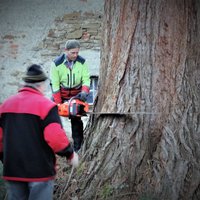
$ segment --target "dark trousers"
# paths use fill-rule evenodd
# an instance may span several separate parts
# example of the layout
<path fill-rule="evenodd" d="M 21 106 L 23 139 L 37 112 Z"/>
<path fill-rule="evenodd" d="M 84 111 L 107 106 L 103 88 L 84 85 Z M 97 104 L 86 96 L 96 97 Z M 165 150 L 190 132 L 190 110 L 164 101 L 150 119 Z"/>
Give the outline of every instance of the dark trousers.
<path fill-rule="evenodd" d="M 83 123 L 81 119 L 81 117 L 73 117 L 75 116 L 71 117 L 71 124 L 72 132 L 72 136 L 74 143 L 74 149 L 76 152 L 80 149 L 83 142 Z"/>

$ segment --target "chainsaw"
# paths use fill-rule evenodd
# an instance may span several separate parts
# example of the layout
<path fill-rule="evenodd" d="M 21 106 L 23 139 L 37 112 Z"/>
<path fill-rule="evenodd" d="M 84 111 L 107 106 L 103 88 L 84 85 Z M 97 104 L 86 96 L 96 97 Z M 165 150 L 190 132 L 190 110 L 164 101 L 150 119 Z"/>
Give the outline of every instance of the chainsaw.
<path fill-rule="evenodd" d="M 64 117 L 77 116 L 77 117 L 86 116 L 87 112 L 88 114 L 89 108 L 89 104 L 86 102 L 84 102 L 78 99 L 73 98 L 71 99 L 70 100 L 58 105 L 58 113 L 59 115 Z"/>
<path fill-rule="evenodd" d="M 74 98 L 73 98 L 68 101 L 58 105 L 58 112 L 60 116 L 66 117 L 75 116 L 79 117 L 83 116 L 87 116 L 87 114 L 94 115 L 112 115 L 116 116 L 133 115 L 152 115 L 157 114 L 159 113 L 145 112 L 121 112 L 123 113 L 115 112 L 89 112 L 89 104 L 78 99 Z"/>

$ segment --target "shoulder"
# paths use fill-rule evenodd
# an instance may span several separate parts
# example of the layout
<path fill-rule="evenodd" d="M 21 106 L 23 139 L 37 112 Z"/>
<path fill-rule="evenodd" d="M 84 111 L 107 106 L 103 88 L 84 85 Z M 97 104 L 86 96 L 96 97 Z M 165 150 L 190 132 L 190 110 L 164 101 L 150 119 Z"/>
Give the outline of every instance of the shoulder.
<path fill-rule="evenodd" d="M 56 106 L 55 102 L 54 102 L 45 96 L 40 96 L 40 99 L 39 97 L 38 101 L 41 106 L 42 107 L 46 107 L 46 109 L 50 109 L 55 106 Z"/>
<path fill-rule="evenodd" d="M 80 64 L 84 64 L 86 60 L 82 57 L 78 55 L 77 59 L 76 60 L 76 61 L 82 63 Z"/>
<path fill-rule="evenodd" d="M 63 54 L 59 56 L 53 61 L 55 64 L 57 66 L 63 63 L 65 59 L 65 55 Z"/>
<path fill-rule="evenodd" d="M 52 101 L 46 97 L 44 96 L 42 97 L 39 98 L 41 99 L 38 99 L 37 105 L 40 111 L 40 115 L 43 119 L 49 114 L 50 110 L 52 110 L 55 106 L 56 108 L 56 104 Z"/>

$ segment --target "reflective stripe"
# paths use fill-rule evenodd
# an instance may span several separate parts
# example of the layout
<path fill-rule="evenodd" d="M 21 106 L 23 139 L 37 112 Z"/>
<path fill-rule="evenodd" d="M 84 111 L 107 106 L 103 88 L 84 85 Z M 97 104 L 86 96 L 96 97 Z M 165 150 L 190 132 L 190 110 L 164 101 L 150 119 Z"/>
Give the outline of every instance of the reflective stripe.
<path fill-rule="evenodd" d="M 75 85 L 75 73 L 73 73 L 73 85 Z"/>

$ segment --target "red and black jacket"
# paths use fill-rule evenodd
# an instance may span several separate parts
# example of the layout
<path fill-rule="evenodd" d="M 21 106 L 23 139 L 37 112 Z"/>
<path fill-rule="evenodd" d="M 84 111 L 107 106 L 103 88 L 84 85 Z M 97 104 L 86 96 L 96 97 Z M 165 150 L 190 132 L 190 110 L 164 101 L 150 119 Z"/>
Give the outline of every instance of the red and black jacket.
<path fill-rule="evenodd" d="M 5 180 L 24 181 L 32 182 L 35 181 L 44 181 L 53 179 L 56 173 L 55 168 L 55 154 L 69 158 L 73 157 L 73 150 L 65 133 L 62 127 L 56 104 L 42 95 L 40 92 L 35 89 L 28 87 L 24 87 L 15 95 L 6 100 L 0 107 L 0 153 L 3 153 L 3 177 Z"/>

